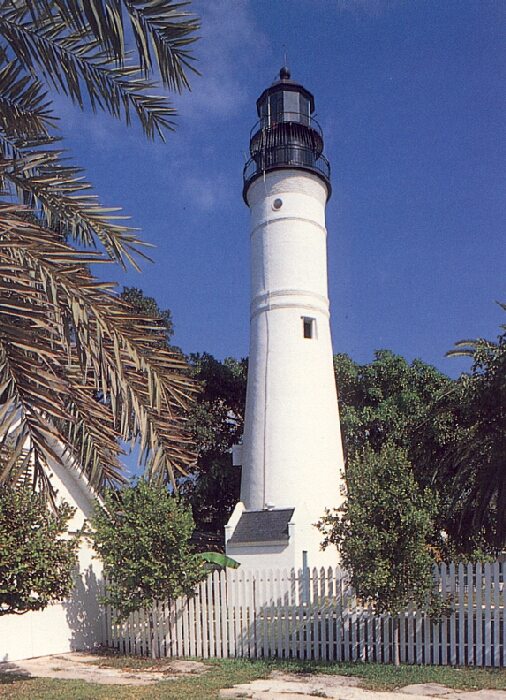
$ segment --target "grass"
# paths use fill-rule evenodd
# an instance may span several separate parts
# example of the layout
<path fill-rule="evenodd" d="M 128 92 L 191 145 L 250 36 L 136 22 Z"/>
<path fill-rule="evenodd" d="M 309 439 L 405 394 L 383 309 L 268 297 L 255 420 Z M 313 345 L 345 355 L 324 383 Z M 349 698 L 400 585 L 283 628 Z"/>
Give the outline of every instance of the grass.
<path fill-rule="evenodd" d="M 220 689 L 268 676 L 272 670 L 309 674 L 325 673 L 359 677 L 363 679 L 362 686 L 369 690 L 391 690 L 415 683 L 440 683 L 456 689 L 465 690 L 491 689 L 506 690 L 506 669 L 401 666 L 397 668 L 390 665 L 349 663 L 336 664 L 296 661 L 225 659 L 207 661 L 208 671 L 200 676 L 187 676 L 147 686 L 126 686 L 89 684 L 83 681 L 60 680 L 36 678 L 24 679 L 0 673 L 0 699 L 21 700 L 218 700 Z M 136 657 L 107 656 L 99 658 L 96 663 L 117 668 L 154 670 L 167 665 L 167 658 L 157 662 Z"/>
<path fill-rule="evenodd" d="M 267 676 L 273 665 L 260 661 L 252 663 L 246 660 L 233 660 L 221 659 L 208 662 L 209 671 L 200 676 L 187 676 L 180 679 L 164 681 L 148 686 L 136 686 L 89 684 L 83 681 L 46 679 L 41 678 L 23 679 L 0 673 L 0 698 L 7 698 L 11 700 L 195 700 L 216 700 L 219 696 L 219 689 Z M 160 665 L 151 661 L 126 657 L 123 664 L 120 659 L 107 659 L 106 664 L 114 667 L 156 670 L 156 666 L 168 664 L 166 659 Z"/>
<path fill-rule="evenodd" d="M 357 676 L 363 679 L 361 685 L 364 689 L 385 691 L 398 689 L 411 684 L 430 683 L 438 683 L 454 689 L 470 691 L 483 689 L 506 690 L 506 669 L 498 668 L 450 667 L 403 665 L 398 667 L 388 664 L 373 664 L 341 663 L 332 665 L 326 672 L 350 676 Z"/>

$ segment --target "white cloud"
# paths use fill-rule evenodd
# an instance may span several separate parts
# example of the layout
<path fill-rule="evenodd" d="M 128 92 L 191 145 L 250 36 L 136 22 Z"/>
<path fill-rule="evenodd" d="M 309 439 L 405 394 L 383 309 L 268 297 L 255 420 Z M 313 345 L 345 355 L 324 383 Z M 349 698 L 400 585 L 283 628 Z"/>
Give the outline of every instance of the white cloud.
<path fill-rule="evenodd" d="M 227 193 L 230 192 L 230 183 L 226 177 L 218 175 L 211 178 L 197 175 L 194 171 L 194 173 L 180 179 L 179 184 L 183 192 L 184 198 L 190 200 L 192 205 L 201 211 L 207 213 L 217 209 L 223 207 L 227 198 Z"/>

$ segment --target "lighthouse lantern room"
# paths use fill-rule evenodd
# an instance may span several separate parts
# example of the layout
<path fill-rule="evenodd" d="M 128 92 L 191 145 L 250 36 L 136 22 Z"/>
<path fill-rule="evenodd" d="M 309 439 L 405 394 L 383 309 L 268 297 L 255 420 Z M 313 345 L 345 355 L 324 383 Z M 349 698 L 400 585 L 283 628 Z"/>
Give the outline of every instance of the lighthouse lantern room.
<path fill-rule="evenodd" d="M 320 549 L 321 535 L 314 525 L 328 509 L 339 506 L 343 499 L 342 484 L 343 459 L 329 317 L 325 215 L 325 205 L 331 193 L 329 164 L 323 154 L 324 143 L 320 127 L 313 118 L 314 100 L 310 92 L 290 78 L 290 71 L 284 66 L 278 78 L 257 100 L 258 122 L 251 133 L 250 146 L 251 157 L 245 167 L 243 197 L 251 212 L 251 263 L 250 349 L 244 433 L 241 449 L 235 449 L 234 462 L 242 465 L 241 497 L 227 525 L 225 534 L 227 553 L 249 569 L 332 565 L 338 562 L 336 551 Z"/>

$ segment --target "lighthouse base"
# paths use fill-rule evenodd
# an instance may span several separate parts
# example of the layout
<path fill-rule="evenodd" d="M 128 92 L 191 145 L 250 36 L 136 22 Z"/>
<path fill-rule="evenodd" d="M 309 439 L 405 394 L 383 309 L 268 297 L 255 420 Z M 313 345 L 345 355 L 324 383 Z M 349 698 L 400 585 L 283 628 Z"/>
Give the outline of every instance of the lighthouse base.
<path fill-rule="evenodd" d="M 334 546 L 322 551 L 320 544 L 323 538 L 315 525 L 315 520 L 304 503 L 300 503 L 292 508 L 255 510 L 246 510 L 243 503 L 239 502 L 225 528 L 226 554 L 239 562 L 243 568 L 250 570 L 287 569 L 287 570 L 311 567 L 336 566 L 340 559 Z"/>

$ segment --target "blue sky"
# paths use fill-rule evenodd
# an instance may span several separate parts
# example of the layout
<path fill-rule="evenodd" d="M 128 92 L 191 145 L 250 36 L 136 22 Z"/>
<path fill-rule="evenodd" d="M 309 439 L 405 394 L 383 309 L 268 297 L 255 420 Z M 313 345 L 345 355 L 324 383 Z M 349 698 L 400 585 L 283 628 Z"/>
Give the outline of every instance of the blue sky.
<path fill-rule="evenodd" d="M 315 94 L 317 118 L 324 131 L 326 157 L 331 162 L 333 194 L 327 207 L 329 284 L 334 352 L 346 352 L 358 363 L 372 362 L 375 349 L 389 349 L 411 360 L 418 357 L 455 377 L 470 365 L 468 361 L 443 357 L 457 340 L 480 337 L 495 339 L 506 316 L 494 301 L 506 302 L 506 3 L 492 0 L 204 0 L 193 3 L 194 11 L 202 17 L 201 40 L 194 47 L 202 77 L 192 78 L 192 92 L 176 98 L 180 124 L 165 144 L 148 142 L 137 127 L 129 128 L 105 115 L 82 114 L 57 97 L 62 132 L 75 161 L 84 167 L 105 206 L 121 206 L 147 241 L 156 245 L 153 264 L 143 264 L 143 275 L 110 267 L 99 270 L 102 277 L 141 288 L 172 312 L 176 330 L 174 342 L 186 352 L 209 352 L 218 358 L 247 356 L 249 340 L 249 213 L 241 197 L 243 168 L 251 128 L 256 121 L 255 100 L 275 78 L 283 62 L 283 43 L 293 78 Z"/>

